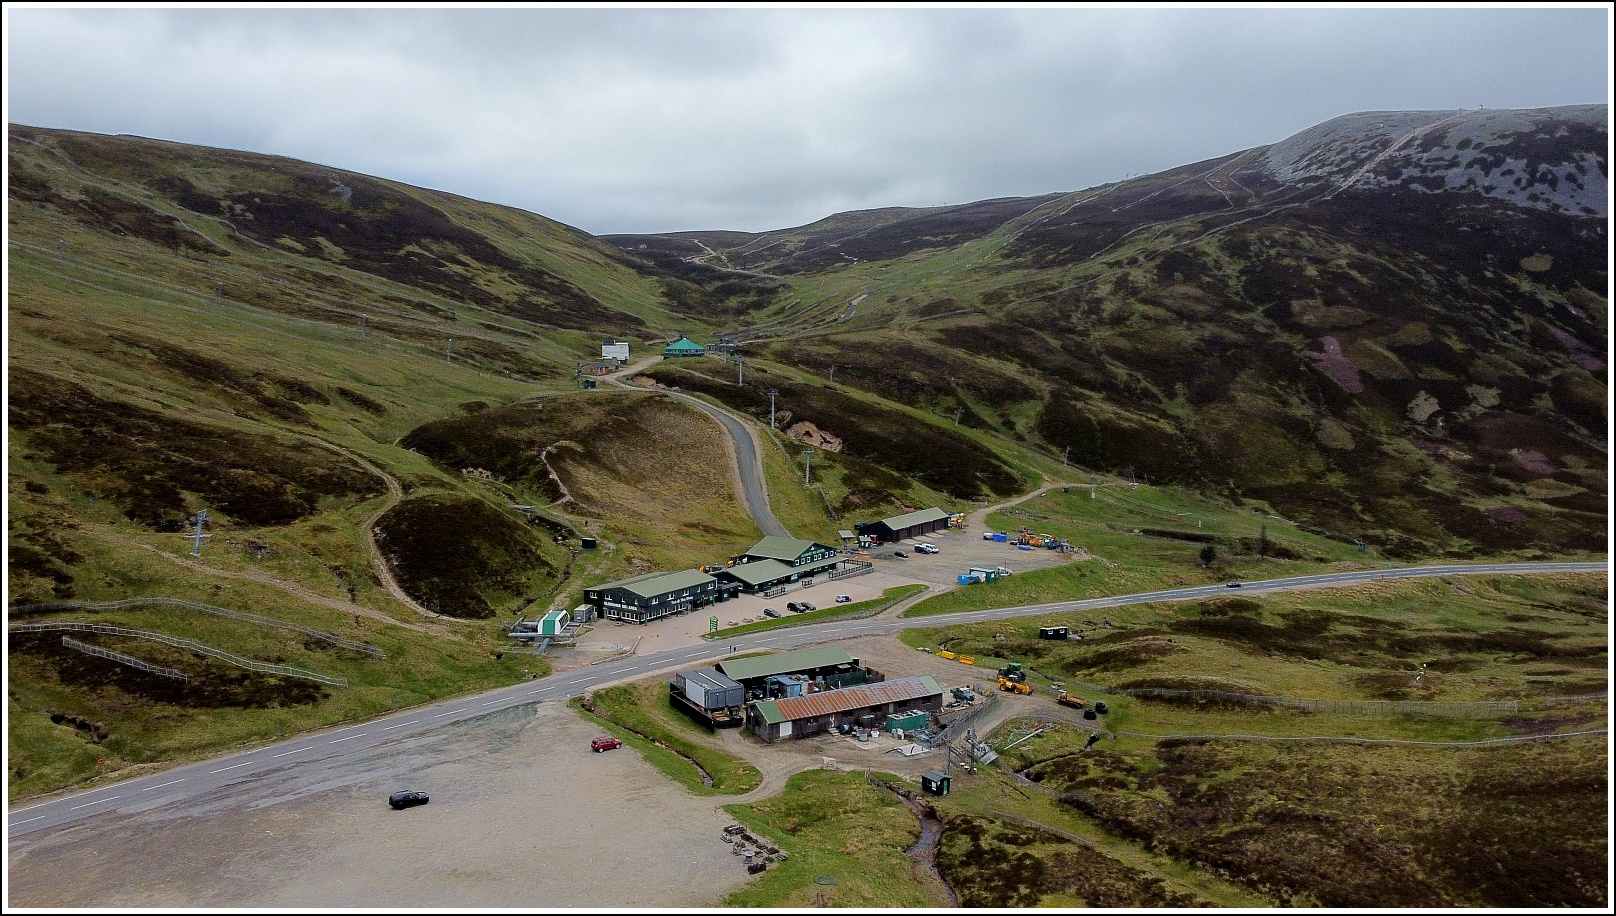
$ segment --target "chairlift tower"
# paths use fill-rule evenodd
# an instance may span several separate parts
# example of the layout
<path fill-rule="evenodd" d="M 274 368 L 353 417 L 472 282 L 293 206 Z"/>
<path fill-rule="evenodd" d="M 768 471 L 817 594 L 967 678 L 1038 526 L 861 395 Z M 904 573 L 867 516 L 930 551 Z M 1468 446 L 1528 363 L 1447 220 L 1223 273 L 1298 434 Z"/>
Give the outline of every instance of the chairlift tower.
<path fill-rule="evenodd" d="M 203 509 L 190 519 L 196 524 L 196 531 L 194 537 L 193 556 L 199 556 L 201 543 L 203 536 L 203 526 L 209 519 L 207 510 Z"/>
<path fill-rule="evenodd" d="M 778 393 L 777 389 L 771 388 L 768 392 L 770 399 L 770 426 L 771 430 L 776 429 L 776 400 Z"/>
<path fill-rule="evenodd" d="M 812 448 L 807 448 L 804 450 L 805 466 L 805 480 L 804 484 L 805 488 L 810 487 L 811 475 L 811 459 L 815 450 Z"/>
<path fill-rule="evenodd" d="M 744 355 L 738 354 L 735 356 L 738 369 L 738 375 L 737 386 L 744 386 L 744 371 L 745 359 Z"/>

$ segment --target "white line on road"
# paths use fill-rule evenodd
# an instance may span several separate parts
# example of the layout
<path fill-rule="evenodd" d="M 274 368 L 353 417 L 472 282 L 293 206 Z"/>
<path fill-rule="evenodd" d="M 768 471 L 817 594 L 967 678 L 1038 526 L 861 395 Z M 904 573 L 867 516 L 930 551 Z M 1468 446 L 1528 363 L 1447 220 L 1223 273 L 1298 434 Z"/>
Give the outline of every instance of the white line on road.
<path fill-rule="evenodd" d="M 276 759 L 282 757 L 303 752 L 311 749 L 311 747 L 305 747 L 278 754 L 272 755 L 272 759 Z"/>
<path fill-rule="evenodd" d="M 578 680 L 577 684 L 580 685 L 592 682 L 598 678 L 593 677 Z"/>
<path fill-rule="evenodd" d="M 412 724 L 414 724 L 420 720 L 411 720 L 411 721 L 383 727 L 381 730 L 388 730 Z"/>
<path fill-rule="evenodd" d="M 465 708 L 464 708 L 433 715 L 432 718 L 442 717 L 465 711 Z"/>
<path fill-rule="evenodd" d="M 116 799 L 122 796 L 112 796 L 108 798 L 86 803 L 69 808 L 68 810 L 76 810 Z"/>
<path fill-rule="evenodd" d="M 22 824 L 37 820 L 43 819 L 47 816 L 42 815 L 22 820 L 13 822 L 7 826 L 11 827 L 15 827 Z"/>
<path fill-rule="evenodd" d="M 487 706 L 506 701 L 505 697 L 499 699 L 493 700 L 480 704 L 480 706 Z"/>
<path fill-rule="evenodd" d="M 210 775 L 228 770 L 237 768 L 251 764 L 254 761 L 247 761 L 216 770 L 210 771 Z"/>
<path fill-rule="evenodd" d="M 178 779 L 158 785 L 145 788 L 141 790 L 143 792 L 165 787 L 185 781 L 185 778 Z"/>
<path fill-rule="evenodd" d="M 331 741 L 330 744 L 338 743 L 355 738 L 364 736 L 369 733 L 360 733 L 355 735 L 349 736 Z"/>

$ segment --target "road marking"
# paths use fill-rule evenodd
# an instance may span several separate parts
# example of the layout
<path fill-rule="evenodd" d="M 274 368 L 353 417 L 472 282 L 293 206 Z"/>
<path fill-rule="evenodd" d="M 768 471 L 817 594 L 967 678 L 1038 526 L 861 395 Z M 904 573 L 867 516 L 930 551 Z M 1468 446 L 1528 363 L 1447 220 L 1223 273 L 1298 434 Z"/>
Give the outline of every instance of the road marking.
<path fill-rule="evenodd" d="M 412 724 L 414 724 L 420 720 L 411 720 L 411 721 L 383 727 L 381 730 L 388 730 Z"/>
<path fill-rule="evenodd" d="M 228 770 L 237 768 L 248 765 L 254 761 L 245 761 L 247 762 L 240 763 L 216 770 L 210 771 L 210 775 Z"/>
<path fill-rule="evenodd" d="M 7 826 L 11 827 L 15 827 L 22 824 L 37 820 L 43 819 L 47 816 L 42 815 L 22 820 L 13 822 Z"/>
<path fill-rule="evenodd" d="M 338 743 L 365 735 L 369 733 L 360 733 L 355 735 L 349 736 L 331 741 L 330 744 Z"/>
<path fill-rule="evenodd" d="M 122 796 L 113 796 L 108 798 L 71 807 L 67 810 L 76 810 L 116 799 Z"/>
<path fill-rule="evenodd" d="M 499 699 L 493 700 L 480 704 L 480 706 L 484 706 L 493 705 L 501 702 L 505 702 L 505 698 L 501 698 Z"/>
<path fill-rule="evenodd" d="M 432 718 L 436 718 L 454 714 L 465 711 L 465 707 L 460 709 L 454 710 L 443 713 L 433 715 Z"/>
<path fill-rule="evenodd" d="M 592 677 L 589 678 L 582 679 L 577 682 L 578 686 L 579 685 L 592 682 L 598 678 Z"/>
<path fill-rule="evenodd" d="M 165 787 L 185 781 L 185 778 L 178 779 L 158 785 L 145 788 L 141 790 L 143 792 Z"/>
<path fill-rule="evenodd" d="M 280 754 L 272 755 L 272 759 L 274 759 L 310 750 L 312 746 L 308 747 L 305 747 L 286 752 Z"/>

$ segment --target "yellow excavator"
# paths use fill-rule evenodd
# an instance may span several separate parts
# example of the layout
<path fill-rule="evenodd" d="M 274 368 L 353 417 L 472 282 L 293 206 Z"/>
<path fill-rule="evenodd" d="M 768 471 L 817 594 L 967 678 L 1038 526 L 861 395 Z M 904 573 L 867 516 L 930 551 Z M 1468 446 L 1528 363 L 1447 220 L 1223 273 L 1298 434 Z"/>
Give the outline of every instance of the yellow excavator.
<path fill-rule="evenodd" d="M 1030 695 L 1032 691 L 1029 685 L 1012 681 L 1001 676 L 998 680 L 998 688 L 1003 691 L 1011 692 L 1015 694 L 1024 695 Z"/>

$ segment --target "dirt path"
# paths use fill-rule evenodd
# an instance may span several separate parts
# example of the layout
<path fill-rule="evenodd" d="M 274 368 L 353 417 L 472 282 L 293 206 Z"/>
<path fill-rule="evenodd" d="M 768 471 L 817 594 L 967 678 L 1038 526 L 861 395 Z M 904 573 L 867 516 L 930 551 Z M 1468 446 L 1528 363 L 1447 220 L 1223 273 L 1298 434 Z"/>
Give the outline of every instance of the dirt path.
<path fill-rule="evenodd" d="M 375 540 L 375 526 L 380 517 L 393 508 L 402 498 L 402 487 L 393 476 L 383 471 L 358 454 L 328 441 L 305 435 L 304 440 L 327 449 L 351 460 L 384 481 L 387 492 L 384 502 L 364 523 L 366 541 L 371 567 L 378 581 L 390 597 L 424 617 L 433 618 L 440 616 L 416 603 L 398 584 L 391 572 Z"/>
<path fill-rule="evenodd" d="M 353 614 L 421 632 L 438 632 L 438 629 L 400 621 L 378 610 L 362 605 L 319 594 L 298 582 L 264 572 L 249 570 L 231 570 L 219 568 L 188 556 L 172 554 L 157 547 L 132 540 L 116 530 L 107 526 L 91 523 L 80 523 L 84 529 L 101 538 L 138 547 L 164 559 L 205 575 L 249 581 L 286 592 L 302 600 L 347 614 Z M 438 635 L 448 634 L 446 630 Z"/>

